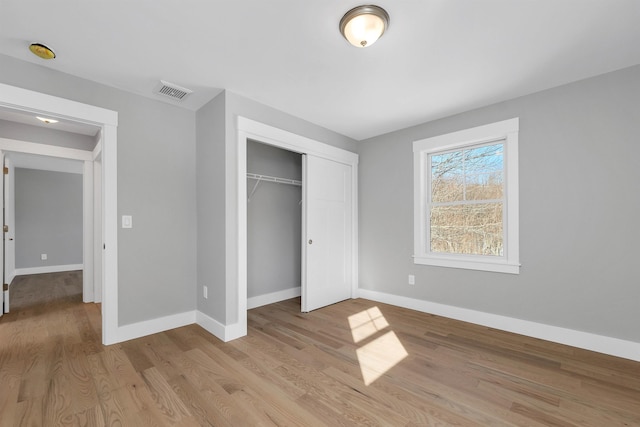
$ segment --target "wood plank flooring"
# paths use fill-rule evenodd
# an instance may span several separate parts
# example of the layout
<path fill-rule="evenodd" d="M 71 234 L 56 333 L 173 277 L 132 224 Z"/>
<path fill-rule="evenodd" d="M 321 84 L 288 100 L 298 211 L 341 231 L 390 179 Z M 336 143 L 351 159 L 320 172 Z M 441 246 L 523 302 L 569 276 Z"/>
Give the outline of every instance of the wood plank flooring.
<path fill-rule="evenodd" d="M 344 426 L 367 425 L 398 426 L 640 426 L 640 363 L 625 360 L 364 300 L 351 300 L 306 314 L 299 313 L 299 298 L 249 311 L 249 336 L 224 344 L 198 326 L 193 325 L 107 347 L 101 345 L 99 304 L 82 304 L 80 271 L 19 277 L 12 286 L 12 312 L 0 318 L 0 426 L 47 426 L 68 425 L 91 426 Z"/>

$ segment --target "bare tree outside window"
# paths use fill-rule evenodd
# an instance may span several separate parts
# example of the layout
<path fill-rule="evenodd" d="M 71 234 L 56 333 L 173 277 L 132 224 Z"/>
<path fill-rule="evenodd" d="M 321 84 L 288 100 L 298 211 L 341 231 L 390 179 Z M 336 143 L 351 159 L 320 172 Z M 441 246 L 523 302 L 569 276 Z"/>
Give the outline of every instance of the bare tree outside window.
<path fill-rule="evenodd" d="M 430 212 L 429 230 L 430 234 L 430 252 L 442 253 L 499 256 L 503 256 L 504 248 L 503 212 L 504 198 L 504 142 L 468 147 L 453 151 L 430 154 L 427 161 L 430 165 L 430 186 L 429 190 Z"/>

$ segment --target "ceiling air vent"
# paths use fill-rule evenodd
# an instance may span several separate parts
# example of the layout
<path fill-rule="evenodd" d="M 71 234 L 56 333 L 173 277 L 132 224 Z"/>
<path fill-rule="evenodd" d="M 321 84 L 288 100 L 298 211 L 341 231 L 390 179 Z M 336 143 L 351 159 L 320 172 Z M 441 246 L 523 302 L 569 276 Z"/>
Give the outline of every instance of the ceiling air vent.
<path fill-rule="evenodd" d="M 161 80 L 159 84 L 156 86 L 155 93 L 178 100 L 182 100 L 186 97 L 193 92 L 193 91 L 183 87 Z"/>

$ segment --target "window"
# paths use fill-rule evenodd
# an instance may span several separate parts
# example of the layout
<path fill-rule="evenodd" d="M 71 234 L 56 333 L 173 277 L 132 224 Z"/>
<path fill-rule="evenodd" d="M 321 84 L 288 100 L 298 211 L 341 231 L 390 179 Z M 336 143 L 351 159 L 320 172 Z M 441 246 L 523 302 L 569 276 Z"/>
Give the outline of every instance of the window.
<path fill-rule="evenodd" d="M 414 263 L 421 264 L 519 274 L 518 221 L 518 138 L 519 122 L 518 118 L 414 142 Z"/>

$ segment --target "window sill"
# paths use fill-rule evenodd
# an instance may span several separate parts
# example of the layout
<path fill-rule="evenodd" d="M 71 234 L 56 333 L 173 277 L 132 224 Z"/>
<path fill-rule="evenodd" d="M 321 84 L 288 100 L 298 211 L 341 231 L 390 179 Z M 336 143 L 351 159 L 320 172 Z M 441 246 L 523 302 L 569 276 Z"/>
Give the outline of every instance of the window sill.
<path fill-rule="evenodd" d="M 418 256 L 414 256 L 414 264 L 426 265 L 453 268 L 467 269 L 502 273 L 513 274 L 519 274 L 520 270 L 520 264 L 511 264 L 503 262 L 492 262 L 463 259 L 457 259 L 434 257 Z"/>

